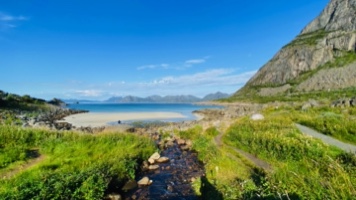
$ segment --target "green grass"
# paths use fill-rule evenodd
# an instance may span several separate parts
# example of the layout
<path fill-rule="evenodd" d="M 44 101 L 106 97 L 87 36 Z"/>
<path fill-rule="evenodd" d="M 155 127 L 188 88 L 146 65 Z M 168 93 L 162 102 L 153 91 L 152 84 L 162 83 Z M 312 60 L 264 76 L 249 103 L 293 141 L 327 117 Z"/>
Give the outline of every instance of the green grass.
<path fill-rule="evenodd" d="M 323 38 L 329 33 L 322 29 L 315 31 L 310 33 L 304 34 L 298 36 L 291 42 L 284 47 L 302 46 L 301 45 L 315 46 L 319 40 Z"/>
<path fill-rule="evenodd" d="M 245 90 L 249 90 L 248 94 L 244 95 L 240 94 L 240 95 L 229 97 L 231 98 L 223 99 L 219 100 L 219 102 L 229 102 L 227 103 L 236 102 L 246 102 L 250 103 L 252 102 L 259 103 L 282 102 L 304 102 L 310 99 L 321 99 L 325 101 L 331 101 L 337 99 L 354 96 L 356 92 L 356 87 L 343 88 L 345 89 L 327 91 L 325 90 L 321 91 L 301 92 L 296 93 L 284 94 L 272 96 L 261 96 L 257 94 L 258 89 L 254 88 L 249 88 Z"/>
<path fill-rule="evenodd" d="M 213 140 L 219 133 L 215 127 L 210 127 L 204 131 L 201 126 L 196 126 L 186 131 L 181 131 L 177 133 L 183 138 L 193 140 L 193 150 L 197 151 L 199 160 L 203 162 L 205 166 L 206 176 L 193 182 L 193 187 L 197 193 L 204 199 L 218 200 L 221 199 L 238 199 L 243 196 L 242 192 L 243 192 L 242 188 L 246 186 L 251 187 L 255 187 L 251 180 L 246 182 L 243 180 L 248 180 L 251 173 L 253 173 L 253 167 L 250 163 L 235 152 L 231 151 L 231 149 L 223 147 L 218 147 Z"/>
<path fill-rule="evenodd" d="M 345 142 L 355 144 L 356 146 L 356 125 L 355 121 L 356 117 L 356 107 L 340 108 L 341 107 L 336 108 L 332 108 L 328 106 L 322 106 L 324 107 L 312 108 L 305 111 L 296 112 L 293 115 L 294 121 L 312 128 L 326 135 L 328 135 Z"/>
<path fill-rule="evenodd" d="M 0 175 L 11 172 L 11 169 L 16 169 L 28 159 L 25 152 L 32 149 L 38 149 L 39 153 L 45 156 L 44 160 L 36 165 L 24 171 L 21 171 L 12 178 L 0 180 L 0 199 L 101 199 L 109 188 L 110 182 L 117 182 L 116 187 L 120 186 L 125 180 L 134 178 L 138 163 L 145 159 L 156 150 L 154 144 L 150 139 L 129 134 L 120 134 L 114 133 L 98 135 L 84 135 L 68 132 L 55 132 L 42 130 L 28 129 L 22 129 L 17 127 L 5 126 L 0 126 L 0 150 L 1 164 Z"/>
<path fill-rule="evenodd" d="M 273 166 L 273 173 L 259 175 L 253 179 L 256 187 L 252 190 L 247 192 L 250 197 L 276 198 L 289 199 L 287 198 L 314 199 L 350 199 L 356 195 L 356 166 L 349 160 L 355 160 L 354 156 L 343 153 L 342 151 L 324 144 L 319 141 L 303 135 L 294 127 L 292 119 L 289 117 L 290 112 L 274 112 L 267 114 L 266 119 L 262 121 L 252 121 L 247 118 L 242 118 L 232 126 L 225 136 L 224 141 L 230 145 L 242 149 L 255 155 L 262 159 L 266 160 Z"/>
<path fill-rule="evenodd" d="M 247 117 L 238 118 L 224 134 L 222 146 L 216 146 L 214 139 L 219 133 L 215 127 L 211 127 L 204 130 L 199 125 L 186 131 L 177 132 L 180 136 L 193 140 L 193 149 L 199 153 L 199 158 L 205 165 L 206 176 L 194 182 L 193 187 L 203 197 L 207 199 L 352 199 L 356 194 L 356 159 L 355 155 L 343 151 L 335 147 L 329 146 L 316 139 L 304 135 L 295 127 L 294 123 L 313 112 L 318 113 L 326 112 L 331 113 L 330 109 L 311 110 L 305 113 L 298 108 L 289 107 L 268 108 L 263 111 L 266 120 L 252 121 Z M 251 161 L 234 151 L 231 147 L 241 149 L 267 162 L 271 165 L 272 170 L 267 172 L 255 166 Z M 332 116 L 337 115 L 355 116 L 356 111 L 352 108 L 346 111 L 339 108 L 334 108 Z"/>

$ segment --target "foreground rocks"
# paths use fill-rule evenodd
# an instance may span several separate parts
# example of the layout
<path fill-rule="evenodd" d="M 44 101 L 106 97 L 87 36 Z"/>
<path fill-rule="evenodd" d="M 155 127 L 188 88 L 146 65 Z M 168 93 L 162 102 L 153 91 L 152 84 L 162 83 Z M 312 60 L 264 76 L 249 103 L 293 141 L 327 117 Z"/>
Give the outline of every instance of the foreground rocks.
<path fill-rule="evenodd" d="M 138 175 L 137 182 L 138 187 L 131 190 L 123 194 L 123 199 L 185 199 L 187 196 L 190 199 L 199 199 L 196 195 L 191 186 L 191 183 L 196 180 L 205 175 L 203 165 L 198 161 L 197 154 L 189 150 L 183 150 L 182 146 L 190 145 L 191 148 L 191 141 L 182 141 L 183 140 L 172 137 L 166 140 L 157 140 L 157 145 L 163 144 L 163 148 L 161 150 L 161 154 L 157 152 L 153 154 L 145 161 L 141 165 L 141 171 Z M 180 146 L 176 141 L 181 140 Z M 172 145 L 167 146 L 165 145 L 172 142 Z"/>

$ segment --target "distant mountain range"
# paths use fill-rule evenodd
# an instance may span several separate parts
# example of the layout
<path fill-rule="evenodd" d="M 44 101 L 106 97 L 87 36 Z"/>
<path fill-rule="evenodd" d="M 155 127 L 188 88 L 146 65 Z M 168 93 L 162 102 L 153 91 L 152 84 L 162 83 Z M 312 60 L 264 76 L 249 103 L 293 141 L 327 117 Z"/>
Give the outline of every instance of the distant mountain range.
<path fill-rule="evenodd" d="M 230 95 L 226 93 L 218 92 L 215 93 L 206 95 L 205 97 L 201 98 L 191 95 L 172 95 L 164 96 L 154 95 L 143 98 L 144 97 L 130 96 L 132 95 L 121 97 L 123 96 L 113 97 L 112 97 L 106 100 L 100 102 L 113 103 L 189 103 L 205 101 L 210 101 L 229 97 Z M 94 102 L 96 101 L 85 100 L 67 99 L 63 99 L 64 102 L 69 103 L 89 103 Z"/>

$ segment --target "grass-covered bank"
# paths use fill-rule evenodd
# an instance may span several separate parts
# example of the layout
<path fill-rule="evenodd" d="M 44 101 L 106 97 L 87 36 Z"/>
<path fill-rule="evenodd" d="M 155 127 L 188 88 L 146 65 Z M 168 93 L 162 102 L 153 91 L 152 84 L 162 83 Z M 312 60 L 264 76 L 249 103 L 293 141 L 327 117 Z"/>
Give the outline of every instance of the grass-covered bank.
<path fill-rule="evenodd" d="M 85 135 L 69 132 L 60 132 L 30 129 L 24 129 L 16 127 L 6 126 L 0 126 L 0 156 L 1 160 L 0 171 L 0 175 L 8 174 L 20 167 L 26 165 L 26 160 L 31 159 L 30 151 L 37 149 L 39 156 L 44 155 L 44 159 L 37 164 L 23 171 L 19 171 L 9 179 L 1 179 L 0 184 L 0 199 L 101 199 L 109 189 L 119 189 L 108 187 L 119 186 L 126 180 L 134 177 L 138 165 L 138 161 L 142 161 L 155 151 L 155 145 L 150 139 L 130 134 L 118 134 L 112 133 L 97 135 Z M 109 185 L 115 182 L 115 185 Z"/>
<path fill-rule="evenodd" d="M 205 163 L 206 175 L 203 180 L 198 180 L 194 185 L 197 191 L 204 193 L 208 193 L 211 199 L 309 199 L 352 199 L 356 194 L 356 157 L 352 154 L 343 152 L 335 147 L 330 146 L 299 132 L 294 123 L 300 121 L 305 117 L 309 116 L 309 112 L 315 112 L 320 114 L 321 110 L 317 111 L 311 109 L 303 112 L 300 108 L 284 107 L 266 109 L 263 113 L 266 119 L 258 121 L 250 120 L 248 116 L 237 119 L 224 133 L 222 146 L 216 144 L 215 137 L 220 133 L 213 127 L 204 131 L 201 127 L 197 126 L 187 131 L 177 132 L 182 137 L 192 139 L 194 149 L 199 152 L 200 159 Z M 247 152 L 266 162 L 271 166 L 272 170 L 264 170 L 257 166 L 249 159 L 235 151 L 234 148 Z M 202 189 L 202 181 L 209 182 L 211 192 Z M 346 109 L 338 108 L 325 108 L 329 112 L 334 109 L 334 112 L 344 113 Z M 354 109 L 350 108 L 345 116 L 353 117 L 350 113 Z"/>
<path fill-rule="evenodd" d="M 328 106 L 324 106 L 320 107 L 312 108 L 304 111 L 294 112 L 293 117 L 294 121 L 306 126 L 310 127 L 326 135 L 328 135 L 347 143 L 356 144 L 356 107 L 349 107 L 339 108 L 341 107 L 332 108 Z"/>
<path fill-rule="evenodd" d="M 292 196 L 304 199 L 349 199 L 356 195 L 356 176 L 355 172 L 356 168 L 355 163 L 351 163 L 345 164 L 345 157 L 350 157 L 354 159 L 354 156 L 343 152 L 333 147 L 328 146 L 317 140 L 308 137 L 301 134 L 295 127 L 292 120 L 288 118 L 288 114 L 282 114 L 279 116 L 268 116 L 266 120 L 262 121 L 251 121 L 247 118 L 241 119 L 231 127 L 224 139 L 226 143 L 251 153 L 262 159 L 268 161 L 273 167 L 274 171 L 270 174 L 266 174 L 262 180 L 263 182 L 256 194 L 266 197 L 278 198 L 280 195 L 287 199 L 287 196 Z M 262 189 L 266 191 L 262 194 L 257 193 Z"/>

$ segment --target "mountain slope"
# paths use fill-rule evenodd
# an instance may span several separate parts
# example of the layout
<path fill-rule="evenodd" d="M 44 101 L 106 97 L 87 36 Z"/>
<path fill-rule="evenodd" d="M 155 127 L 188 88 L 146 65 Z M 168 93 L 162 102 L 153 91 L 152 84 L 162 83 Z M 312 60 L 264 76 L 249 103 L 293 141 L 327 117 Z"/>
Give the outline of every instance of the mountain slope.
<path fill-rule="evenodd" d="M 327 6 L 318 17 L 305 27 L 295 39 L 285 46 L 266 64 L 250 79 L 244 87 L 234 94 L 235 97 L 240 96 L 249 96 L 253 95 L 266 96 L 281 94 L 307 92 L 321 90 L 337 90 L 355 86 L 356 68 L 356 0 L 331 0 Z"/>

